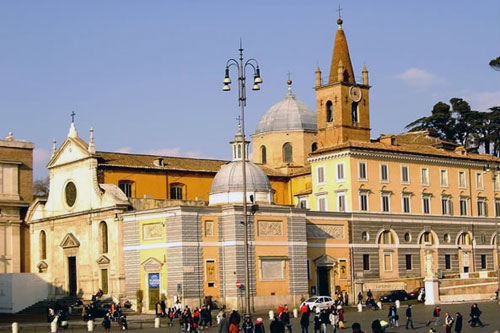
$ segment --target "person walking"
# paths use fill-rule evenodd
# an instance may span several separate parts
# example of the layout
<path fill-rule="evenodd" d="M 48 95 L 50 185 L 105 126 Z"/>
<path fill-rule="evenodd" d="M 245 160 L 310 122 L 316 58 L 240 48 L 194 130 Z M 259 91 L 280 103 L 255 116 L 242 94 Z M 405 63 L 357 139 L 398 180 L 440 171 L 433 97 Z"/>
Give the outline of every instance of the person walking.
<path fill-rule="evenodd" d="M 411 329 L 415 329 L 414 326 L 412 318 L 412 308 L 411 304 L 409 304 L 406 310 L 406 329 L 409 329 L 410 324 L 411 325 Z"/>
<path fill-rule="evenodd" d="M 445 316 L 444 322 L 446 333 L 451 333 L 451 331 L 453 323 L 453 317 L 447 312 L 446 311 Z"/>
<path fill-rule="evenodd" d="M 230 323 L 228 331 L 230 333 L 239 333 L 239 325 L 235 322 L 237 321 L 232 319 L 231 318 Z"/>
<path fill-rule="evenodd" d="M 358 304 L 361 304 L 359 303 L 363 304 L 363 295 L 361 291 L 358 293 L 357 300 L 358 298 Z"/>
<path fill-rule="evenodd" d="M 426 326 L 429 326 L 432 321 L 434 321 L 434 326 L 437 326 L 438 323 L 440 318 L 440 310 L 441 310 L 439 306 L 436 306 L 433 311 L 433 319 L 429 320 L 426 324 Z"/>
<path fill-rule="evenodd" d="M 481 327 L 482 327 L 485 325 L 481 322 L 480 317 L 481 313 L 482 313 L 479 309 L 477 303 L 474 303 L 471 308 L 470 314 L 470 318 L 469 323 L 471 327 L 474 327 L 478 325 Z"/>
<path fill-rule="evenodd" d="M 226 313 L 222 313 L 222 315 L 218 325 L 218 333 L 228 333 L 229 331 L 229 321 L 227 317 L 226 318 Z"/>
<path fill-rule="evenodd" d="M 456 313 L 455 322 L 455 327 L 454 331 L 457 333 L 461 333 L 462 331 L 463 321 L 463 317 L 460 312 L 458 312 Z"/>
<path fill-rule="evenodd" d="M 244 333 L 253 333 L 254 331 L 254 325 L 251 319 L 250 315 L 246 315 L 245 319 L 242 325 L 242 329 Z"/>
<path fill-rule="evenodd" d="M 329 319 L 329 315 L 326 309 L 322 309 L 320 314 L 321 326 L 321 333 L 327 333 L 327 328 L 330 323 Z"/>
<path fill-rule="evenodd" d="M 336 333 L 339 321 L 339 317 L 337 312 L 333 306 L 330 310 L 329 318 L 329 322 L 331 323 L 333 329 L 333 333 Z"/>
<path fill-rule="evenodd" d="M 287 305 L 285 304 L 283 311 L 281 314 L 280 318 L 284 326 L 285 326 L 289 333 L 292 333 L 292 327 L 290 317 L 290 313 Z"/>
<path fill-rule="evenodd" d="M 320 311 L 317 307 L 316 312 L 314 319 L 314 333 L 320 333 L 321 331 L 321 324 Z"/>
<path fill-rule="evenodd" d="M 398 316 L 397 311 L 395 306 L 394 305 L 389 308 L 388 319 L 390 327 L 398 327 Z"/>
<path fill-rule="evenodd" d="M 302 308 L 305 306 L 301 307 L 301 311 L 302 313 L 300 321 L 301 329 L 301 333 L 308 333 L 309 321 L 310 313 L 309 308 L 306 304 L 305 307 L 307 307 L 307 310 L 304 312 Z"/>
<path fill-rule="evenodd" d="M 278 316 L 275 316 L 270 325 L 270 332 L 273 333 L 284 333 L 285 331 L 285 327 L 283 323 Z"/>
<path fill-rule="evenodd" d="M 258 319 L 257 317 L 255 328 L 255 333 L 265 333 L 265 327 L 263 323 L 263 320 L 260 316 Z"/>
<path fill-rule="evenodd" d="M 111 316 L 110 312 L 107 312 L 103 320 L 102 325 L 104 327 L 105 333 L 109 333 L 111 328 Z"/>

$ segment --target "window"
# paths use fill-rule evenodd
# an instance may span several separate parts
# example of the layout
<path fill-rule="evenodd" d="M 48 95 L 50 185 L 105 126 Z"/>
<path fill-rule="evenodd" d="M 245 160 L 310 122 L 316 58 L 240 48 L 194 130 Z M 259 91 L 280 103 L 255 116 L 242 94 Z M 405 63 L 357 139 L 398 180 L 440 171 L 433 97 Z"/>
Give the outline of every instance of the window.
<path fill-rule="evenodd" d="M 381 210 L 384 212 L 389 212 L 390 210 L 390 194 L 385 192 L 384 191 L 381 195 Z"/>
<path fill-rule="evenodd" d="M 421 171 L 421 181 L 422 185 L 429 185 L 429 169 L 427 168 L 422 168 Z"/>
<path fill-rule="evenodd" d="M 493 185 L 494 191 L 499 191 L 500 189 L 500 174 L 498 171 L 494 173 L 493 181 Z"/>
<path fill-rule="evenodd" d="M 307 209 L 307 198 L 305 197 L 299 197 L 298 204 L 298 208 Z"/>
<path fill-rule="evenodd" d="M 444 169 L 441 169 L 440 172 L 440 183 L 442 187 L 448 187 L 448 171 Z"/>
<path fill-rule="evenodd" d="M 204 233 L 205 237 L 214 237 L 214 230 L 215 224 L 213 220 L 208 220 L 204 221 Z"/>
<path fill-rule="evenodd" d="M 260 280 L 276 281 L 280 281 L 285 279 L 285 273 L 284 275 L 285 267 L 285 260 L 281 259 L 261 258 L 260 261 Z"/>
<path fill-rule="evenodd" d="M 445 215 L 452 215 L 452 204 L 451 197 L 449 196 L 442 196 L 441 200 L 442 210 L 442 214 Z"/>
<path fill-rule="evenodd" d="M 361 234 L 361 237 L 362 241 L 366 242 L 368 241 L 370 237 L 369 238 L 369 233 L 365 231 L 364 230 Z"/>
<path fill-rule="evenodd" d="M 409 243 L 410 241 L 411 243 L 411 234 L 407 232 L 407 233 L 404 234 L 404 238 L 405 242 Z"/>
<path fill-rule="evenodd" d="M 118 185 L 119 187 L 122 191 L 128 198 L 132 197 L 132 186 L 133 182 L 129 181 L 119 181 Z"/>
<path fill-rule="evenodd" d="M 359 180 L 367 180 L 367 167 L 366 162 L 359 162 L 358 165 L 358 176 Z"/>
<path fill-rule="evenodd" d="M 434 243 L 433 240 L 434 238 L 431 232 L 427 231 L 428 232 L 424 232 L 422 236 L 421 243 L 424 245 L 432 245 Z"/>
<path fill-rule="evenodd" d="M 284 144 L 282 149 L 283 153 L 283 162 L 288 163 L 294 162 L 293 161 L 293 149 L 292 145 L 288 142 Z"/>
<path fill-rule="evenodd" d="M 370 258 L 369 254 L 363 254 L 363 270 L 368 271 L 366 270 L 370 270 Z"/>
<path fill-rule="evenodd" d="M 333 116 L 332 103 L 331 101 L 327 101 L 326 104 L 326 122 L 333 122 Z"/>
<path fill-rule="evenodd" d="M 487 216 L 487 210 L 486 199 L 484 198 L 478 198 L 477 201 L 477 206 L 478 216 Z"/>
<path fill-rule="evenodd" d="M 267 151 L 265 146 L 261 146 L 261 163 L 263 164 L 267 164 Z"/>
<path fill-rule="evenodd" d="M 430 195 L 423 195 L 422 198 L 422 210 L 423 214 L 430 214 Z"/>
<path fill-rule="evenodd" d="M 401 182 L 404 184 L 408 184 L 410 183 L 409 174 L 409 167 L 407 166 L 402 166 L 401 169 Z"/>
<path fill-rule="evenodd" d="M 108 294 L 108 269 L 101 269 L 101 289 L 103 293 L 104 294 Z"/>
<path fill-rule="evenodd" d="M 359 205 L 360 211 L 368 211 L 368 193 L 366 192 L 360 192 L 359 195 Z"/>
<path fill-rule="evenodd" d="M 324 196 L 319 196 L 318 199 L 318 210 L 321 211 L 326 211 L 327 209 L 327 204 L 326 197 Z"/>
<path fill-rule="evenodd" d="M 101 221 L 99 226 L 100 232 L 100 237 L 101 253 L 108 253 L 108 230 L 106 222 L 102 221 Z"/>
<path fill-rule="evenodd" d="M 466 197 L 460 197 L 459 201 L 460 203 L 460 215 L 462 216 L 466 216 L 467 214 L 467 202 L 468 198 Z"/>
<path fill-rule="evenodd" d="M 403 194 L 402 199 L 402 209 L 404 213 L 409 213 L 411 212 L 410 205 L 410 195 L 408 194 Z"/>
<path fill-rule="evenodd" d="M 384 230 L 380 236 L 379 240 L 379 244 L 384 244 L 388 245 L 391 244 L 395 244 L 395 241 L 394 236 L 392 232 L 388 230 Z"/>
<path fill-rule="evenodd" d="M 447 233 L 445 234 L 444 234 L 443 238 L 444 242 L 449 243 L 451 242 L 451 236 Z"/>
<path fill-rule="evenodd" d="M 46 234 L 44 230 L 41 230 L 39 236 L 39 252 L 40 260 L 44 260 L 47 259 L 46 242 Z"/>
<path fill-rule="evenodd" d="M 8 162 L 4 164 L 0 164 L 0 194 L 6 194 L 15 195 L 19 194 L 19 169 L 17 164 L 7 164 Z"/>
<path fill-rule="evenodd" d="M 446 270 L 450 270 L 451 268 L 451 255 L 449 254 L 445 254 L 445 268 Z"/>
<path fill-rule="evenodd" d="M 344 168 L 344 163 L 337 163 L 336 166 L 336 171 L 337 171 L 336 175 L 337 181 L 345 181 Z"/>
<path fill-rule="evenodd" d="M 389 168 L 387 164 L 381 164 L 380 167 L 380 178 L 381 182 L 388 182 L 389 180 L 389 172 L 388 168 Z"/>
<path fill-rule="evenodd" d="M 412 270 L 412 255 L 410 254 L 406 254 L 405 256 L 406 270 Z"/>
<path fill-rule="evenodd" d="M 314 142 L 311 147 L 312 152 L 316 151 L 318 149 L 317 144 L 318 143 Z"/>
<path fill-rule="evenodd" d="M 170 192 L 170 199 L 177 200 L 183 200 L 183 190 L 182 185 L 171 185 Z"/>
<path fill-rule="evenodd" d="M 351 108 L 352 118 L 352 123 L 357 123 L 359 121 L 358 106 L 358 102 L 352 102 Z"/>
<path fill-rule="evenodd" d="M 483 177 L 483 173 L 482 172 L 478 172 L 477 174 L 476 172 L 476 188 L 479 189 L 484 189 Z"/>
<path fill-rule="evenodd" d="M 459 188 L 466 188 L 466 176 L 465 171 L 459 171 L 458 174 L 458 178 Z"/>
<path fill-rule="evenodd" d="M 344 212 L 347 210 L 346 207 L 346 199 L 345 192 L 340 192 L 338 193 L 337 194 L 337 208 L 339 212 Z"/>
<path fill-rule="evenodd" d="M 309 282 L 311 279 L 311 269 L 310 260 L 308 257 L 307 262 L 307 276 Z"/>
<path fill-rule="evenodd" d="M 481 262 L 481 269 L 486 269 L 487 267 L 486 255 L 485 254 L 481 254 L 481 258 L 480 256 L 481 260 L 480 260 Z"/>
<path fill-rule="evenodd" d="M 324 171 L 324 167 L 318 167 L 317 170 L 317 183 L 320 184 L 324 184 L 325 182 Z"/>
<path fill-rule="evenodd" d="M 495 214 L 498 218 L 500 215 L 500 200 L 498 199 L 496 199 L 495 202 Z"/>
<path fill-rule="evenodd" d="M 384 253 L 383 256 L 384 271 L 388 272 L 392 271 L 392 253 Z"/>

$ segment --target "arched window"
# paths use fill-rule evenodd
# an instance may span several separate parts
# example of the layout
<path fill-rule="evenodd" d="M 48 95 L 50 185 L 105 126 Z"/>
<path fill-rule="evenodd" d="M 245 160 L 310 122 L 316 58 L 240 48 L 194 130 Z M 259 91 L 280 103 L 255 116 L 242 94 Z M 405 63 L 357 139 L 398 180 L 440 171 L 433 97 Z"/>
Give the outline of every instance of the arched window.
<path fill-rule="evenodd" d="M 344 80 L 343 82 L 348 82 L 349 80 L 350 75 L 349 74 L 347 70 L 345 70 L 343 74 Z"/>
<path fill-rule="evenodd" d="M 470 234 L 466 232 L 464 232 L 460 234 L 458 241 L 458 245 L 471 245 L 472 243 L 472 239 Z"/>
<path fill-rule="evenodd" d="M 101 249 L 101 253 L 108 253 L 108 230 L 106 222 L 102 221 L 99 226 L 100 232 Z"/>
<path fill-rule="evenodd" d="M 283 151 L 283 160 L 286 164 L 287 163 L 293 162 L 293 149 L 292 145 L 288 142 L 284 144 L 282 149 Z"/>
<path fill-rule="evenodd" d="M 238 159 L 242 159 L 242 155 L 241 144 L 238 144 L 237 147 L 237 157 Z"/>
<path fill-rule="evenodd" d="M 45 231 L 41 230 L 39 236 L 39 248 L 40 260 L 44 260 L 47 259 L 46 244 L 46 235 Z"/>
<path fill-rule="evenodd" d="M 332 103 L 331 101 L 327 101 L 326 104 L 326 121 L 329 122 L 333 122 L 333 114 Z"/>
<path fill-rule="evenodd" d="M 311 147 L 312 152 L 316 151 L 317 149 L 317 144 L 318 143 L 314 142 Z"/>
<path fill-rule="evenodd" d="M 352 121 L 353 123 L 357 123 L 359 121 L 358 108 L 358 102 L 352 102 Z"/>
<path fill-rule="evenodd" d="M 384 244 L 388 245 L 392 244 L 396 244 L 395 238 L 393 233 L 389 230 L 384 230 L 380 235 L 379 237 L 378 244 Z"/>
<path fill-rule="evenodd" d="M 180 183 L 175 183 L 170 185 L 170 199 L 177 200 L 182 200 L 184 199 L 183 192 L 185 192 L 185 185 Z"/>
<path fill-rule="evenodd" d="M 435 243 L 433 234 L 429 231 L 427 231 L 423 233 L 420 240 L 420 244 L 425 245 L 434 245 Z"/>
<path fill-rule="evenodd" d="M 263 164 L 267 164 L 267 153 L 266 148 L 263 144 L 263 146 L 261 146 L 261 163 Z"/>

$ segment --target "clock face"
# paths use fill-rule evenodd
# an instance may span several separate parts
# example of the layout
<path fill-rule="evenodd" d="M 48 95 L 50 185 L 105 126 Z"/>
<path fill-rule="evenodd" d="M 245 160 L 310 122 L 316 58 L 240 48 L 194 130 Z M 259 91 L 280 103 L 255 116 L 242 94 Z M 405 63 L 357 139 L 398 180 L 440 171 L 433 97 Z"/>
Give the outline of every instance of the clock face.
<path fill-rule="evenodd" d="M 349 90 L 349 94 L 351 99 L 355 102 L 359 102 L 360 101 L 362 97 L 362 93 L 360 88 L 357 86 L 351 86 Z"/>
<path fill-rule="evenodd" d="M 75 184 L 72 182 L 68 182 L 65 188 L 65 199 L 68 206 L 71 207 L 73 206 L 76 200 L 77 194 L 77 190 Z"/>

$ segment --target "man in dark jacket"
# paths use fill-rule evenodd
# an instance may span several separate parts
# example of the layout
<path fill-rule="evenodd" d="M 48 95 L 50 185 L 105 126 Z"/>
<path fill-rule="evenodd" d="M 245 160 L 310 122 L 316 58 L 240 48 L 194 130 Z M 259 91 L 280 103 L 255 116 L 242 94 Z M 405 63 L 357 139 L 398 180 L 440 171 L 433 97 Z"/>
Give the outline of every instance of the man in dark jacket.
<path fill-rule="evenodd" d="M 283 323 L 278 316 L 275 316 L 270 325 L 270 332 L 273 333 L 284 333 L 285 331 L 285 327 Z"/>
<path fill-rule="evenodd" d="M 406 319 L 407 317 L 406 325 L 406 329 L 409 329 L 409 324 L 411 324 L 411 329 L 415 329 L 413 324 L 412 315 L 412 309 L 411 304 L 409 304 L 406 310 Z"/>
<path fill-rule="evenodd" d="M 462 331 L 463 322 L 463 318 L 460 312 L 458 312 L 456 313 L 455 324 L 455 329 L 454 329 L 456 333 L 461 333 Z"/>
<path fill-rule="evenodd" d="M 321 333 L 327 333 L 327 329 L 329 323 L 330 325 L 329 314 L 326 310 L 327 309 L 322 309 L 321 312 L 320 316 L 321 324 Z"/>
<path fill-rule="evenodd" d="M 301 332 L 304 333 L 308 333 L 309 322 L 309 318 L 310 314 L 309 307 L 307 307 L 307 311 L 303 313 L 302 314 L 300 322 L 301 328 Z"/>
<path fill-rule="evenodd" d="M 225 313 L 224 312 L 218 326 L 218 333 L 228 333 L 229 329 L 229 321 L 227 318 Z"/>

